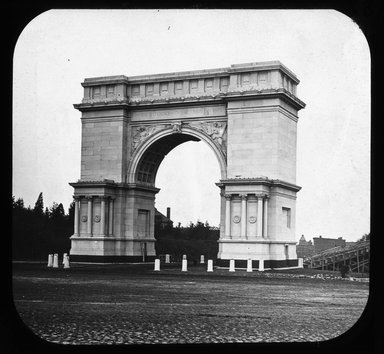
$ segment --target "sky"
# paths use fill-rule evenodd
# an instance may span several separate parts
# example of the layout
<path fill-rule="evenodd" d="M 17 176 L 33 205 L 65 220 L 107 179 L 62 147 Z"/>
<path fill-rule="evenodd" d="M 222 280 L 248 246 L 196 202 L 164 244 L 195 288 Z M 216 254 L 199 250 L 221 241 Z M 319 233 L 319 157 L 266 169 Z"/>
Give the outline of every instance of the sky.
<path fill-rule="evenodd" d="M 54 202 L 62 203 L 67 210 L 72 199 L 73 189 L 68 183 L 80 179 L 81 113 L 73 108 L 73 103 L 80 103 L 83 95 L 82 83 L 85 78 L 114 75 L 128 76 L 228 67 L 232 64 L 278 60 L 296 74 L 300 81 L 296 94 L 307 106 L 299 112 L 297 150 L 297 184 L 303 188 L 297 195 L 296 214 L 296 240 L 303 234 L 308 240 L 321 235 L 325 237 L 342 237 L 348 241 L 354 241 L 370 230 L 370 52 L 366 39 L 356 23 L 340 12 L 328 10 L 51 10 L 36 17 L 24 28 L 15 46 L 13 65 L 13 155 L 12 192 L 16 199 L 23 198 L 26 206 L 33 205 L 42 191 L 45 206 L 50 207 Z M 156 208 L 165 214 L 167 207 L 171 207 L 171 219 L 184 225 L 201 220 L 217 227 L 219 223 L 220 204 L 219 189 L 215 184 L 220 178 L 219 165 L 211 149 L 203 142 L 188 142 L 172 150 L 162 162 L 156 178 L 156 186 L 161 189 L 156 198 Z"/>

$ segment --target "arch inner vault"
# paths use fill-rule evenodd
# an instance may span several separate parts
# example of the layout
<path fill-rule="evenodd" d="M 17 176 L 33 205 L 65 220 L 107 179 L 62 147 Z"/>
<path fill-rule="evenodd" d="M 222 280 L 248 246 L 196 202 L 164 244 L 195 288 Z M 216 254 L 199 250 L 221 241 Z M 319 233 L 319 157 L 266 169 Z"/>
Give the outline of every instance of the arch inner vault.
<path fill-rule="evenodd" d="M 154 220 L 154 199 L 159 190 L 155 185 L 156 173 L 163 159 L 173 148 L 187 141 L 205 141 L 212 149 L 219 162 L 221 179 L 216 183 L 220 190 L 221 206 L 218 265 L 228 266 L 230 258 L 241 268 L 250 258 L 256 264 L 263 259 L 265 267 L 296 266 L 297 262 L 295 243 L 295 199 L 300 187 L 296 186 L 296 139 L 298 111 L 306 105 L 296 97 L 296 87 L 299 81 L 293 73 L 278 61 L 232 65 L 228 68 L 130 77 L 120 76 L 89 78 L 82 83 L 84 94 L 82 102 L 74 105 L 82 114 L 81 176 L 77 182 L 69 183 L 74 187 L 75 211 L 74 233 L 71 237 L 71 260 L 81 260 L 106 262 L 151 260 L 155 257 Z"/>

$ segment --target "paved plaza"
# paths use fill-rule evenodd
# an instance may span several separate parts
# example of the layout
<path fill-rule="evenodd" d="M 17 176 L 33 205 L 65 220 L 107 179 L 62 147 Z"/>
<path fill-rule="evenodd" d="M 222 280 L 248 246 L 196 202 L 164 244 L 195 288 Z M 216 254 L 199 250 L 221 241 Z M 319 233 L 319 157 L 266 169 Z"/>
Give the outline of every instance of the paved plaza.
<path fill-rule="evenodd" d="M 78 265 L 68 269 L 48 269 L 42 264 L 14 266 L 13 279 L 14 302 L 19 315 L 28 327 L 40 337 L 50 342 L 69 344 L 214 343 L 232 343 L 321 341 L 336 337 L 350 328 L 361 316 L 367 301 L 369 283 L 337 279 L 327 279 L 292 276 L 270 272 L 261 273 L 257 272 L 248 273 L 241 269 L 232 274 L 223 268 L 207 274 L 204 267 L 193 267 L 183 274 L 177 266 L 153 272 L 153 264 L 135 265 Z"/>

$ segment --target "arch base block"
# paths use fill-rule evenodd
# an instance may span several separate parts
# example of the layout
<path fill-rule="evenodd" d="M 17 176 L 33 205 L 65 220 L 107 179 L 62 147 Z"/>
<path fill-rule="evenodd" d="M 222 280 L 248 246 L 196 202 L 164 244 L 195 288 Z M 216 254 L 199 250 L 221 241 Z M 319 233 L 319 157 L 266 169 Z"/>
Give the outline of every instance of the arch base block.
<path fill-rule="evenodd" d="M 262 238 L 248 239 L 229 239 L 219 239 L 219 251 L 216 265 L 220 267 L 228 268 L 230 259 L 235 260 L 235 268 L 247 268 L 247 262 L 250 258 L 252 261 L 252 268 L 258 269 L 259 265 L 259 260 L 264 260 L 264 265 L 265 269 L 296 268 L 299 266 L 296 252 L 296 243 L 291 241 L 276 241 Z"/>
<path fill-rule="evenodd" d="M 156 257 L 155 246 L 155 239 L 134 239 L 136 240 L 111 237 L 84 237 L 72 236 L 71 239 L 70 262 L 111 263 L 117 263 L 121 262 L 125 263 L 140 262 L 153 262 Z"/>

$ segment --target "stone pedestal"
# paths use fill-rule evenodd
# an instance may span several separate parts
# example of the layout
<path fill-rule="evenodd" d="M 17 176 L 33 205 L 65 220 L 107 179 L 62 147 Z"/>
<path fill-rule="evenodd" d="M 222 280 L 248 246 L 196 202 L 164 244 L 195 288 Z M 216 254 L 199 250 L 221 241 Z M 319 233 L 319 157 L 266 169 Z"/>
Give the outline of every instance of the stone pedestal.
<path fill-rule="evenodd" d="M 53 254 L 49 254 L 48 257 L 48 262 L 47 267 L 53 267 Z"/>
<path fill-rule="evenodd" d="M 160 259 L 155 259 L 154 268 L 155 271 L 160 271 Z"/>
<path fill-rule="evenodd" d="M 208 260 L 207 265 L 207 272 L 213 272 L 213 262 L 212 260 Z"/>
<path fill-rule="evenodd" d="M 247 272 L 252 272 L 253 270 L 252 265 L 252 261 L 253 260 L 249 259 L 247 261 Z"/>
<path fill-rule="evenodd" d="M 185 272 L 187 271 L 187 259 L 183 259 L 182 262 L 182 271 Z"/>

